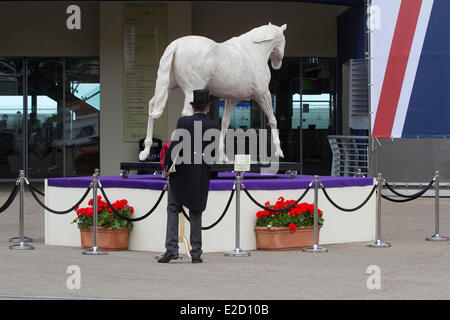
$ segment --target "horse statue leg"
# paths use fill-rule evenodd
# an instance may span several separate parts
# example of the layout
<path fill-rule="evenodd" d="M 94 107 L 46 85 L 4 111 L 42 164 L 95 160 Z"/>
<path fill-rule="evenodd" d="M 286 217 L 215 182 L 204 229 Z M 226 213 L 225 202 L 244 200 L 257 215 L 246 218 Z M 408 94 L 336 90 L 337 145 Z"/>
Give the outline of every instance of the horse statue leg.
<path fill-rule="evenodd" d="M 140 161 L 144 161 L 148 158 L 153 141 L 153 132 L 154 120 L 160 118 L 164 110 L 167 99 L 168 94 L 175 88 L 176 84 L 172 81 L 171 81 L 166 93 L 165 94 L 164 103 L 159 105 L 160 106 L 155 106 L 155 100 L 156 94 L 149 102 L 149 111 L 148 120 L 147 133 L 146 137 L 144 141 L 144 150 L 140 152 L 139 157 Z"/>
<path fill-rule="evenodd" d="M 225 102 L 224 110 L 222 120 L 220 137 L 219 142 L 219 162 L 228 162 L 228 159 L 225 153 L 224 148 L 225 135 L 229 125 L 232 112 L 235 107 L 239 101 L 240 100 L 228 100 L 228 98 Z"/>
<path fill-rule="evenodd" d="M 149 111 L 148 120 L 147 133 L 146 137 L 144 141 L 144 150 L 140 152 L 139 157 L 140 161 L 144 161 L 148 158 L 151 146 L 153 142 L 152 140 L 153 132 L 154 119 L 159 117 L 160 116 L 155 117 L 153 113 L 153 104 L 154 98 L 152 98 L 149 102 Z"/>
<path fill-rule="evenodd" d="M 176 88 L 176 82 L 171 76 L 171 70 L 173 58 L 176 49 L 177 43 L 175 40 L 166 49 L 160 61 L 155 88 L 155 94 L 149 102 L 149 112 L 147 132 L 146 138 L 144 141 L 144 150 L 140 152 L 139 157 L 140 161 L 144 161 L 148 158 L 153 140 L 152 141 L 154 119 L 158 119 L 163 113 L 167 100 L 169 92 Z"/>
<path fill-rule="evenodd" d="M 182 112 L 182 116 L 189 116 L 193 115 L 194 112 L 193 111 L 192 105 L 189 103 L 193 101 L 193 90 L 191 89 L 187 89 L 189 90 L 183 90 L 185 97 L 184 104 Z"/>
<path fill-rule="evenodd" d="M 284 155 L 282 151 L 280 146 L 280 142 L 277 127 L 277 121 L 272 108 L 272 101 L 271 96 L 269 91 L 266 91 L 263 95 L 259 96 L 255 99 L 262 109 L 268 119 L 269 123 L 271 127 L 272 142 L 274 143 L 275 147 L 275 156 L 279 157 L 284 158 Z"/>

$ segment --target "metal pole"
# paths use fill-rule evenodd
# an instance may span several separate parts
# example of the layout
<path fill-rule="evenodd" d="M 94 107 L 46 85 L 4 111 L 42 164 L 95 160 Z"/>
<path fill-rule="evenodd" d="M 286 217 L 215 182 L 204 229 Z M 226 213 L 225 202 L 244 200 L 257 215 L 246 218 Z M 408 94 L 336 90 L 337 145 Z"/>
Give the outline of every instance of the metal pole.
<path fill-rule="evenodd" d="M 313 244 L 312 246 L 305 249 L 304 248 L 304 252 L 313 253 L 323 253 L 328 252 L 328 249 L 319 246 L 318 243 L 318 196 L 319 176 L 315 174 L 314 179 L 314 227 Z"/>
<path fill-rule="evenodd" d="M 439 192 L 439 181 L 440 183 L 439 175 L 439 171 L 436 171 L 435 174 L 434 185 L 435 183 L 435 232 L 433 235 L 426 238 L 427 241 L 441 242 L 442 241 L 447 241 L 450 239 L 446 236 L 444 236 L 440 235 L 439 230 L 439 197 L 440 199 Z"/>
<path fill-rule="evenodd" d="M 19 237 L 13 238 L 9 240 L 12 242 L 18 242 L 18 244 L 11 245 L 9 248 L 13 250 L 32 250 L 35 248 L 34 247 L 30 245 L 25 243 L 26 242 L 24 234 L 24 185 L 25 179 L 24 170 L 20 170 L 19 181 L 20 198 L 19 201 Z M 27 242 L 33 241 L 29 237 Z M 18 241 L 15 241 L 16 238 L 18 238 Z"/>
<path fill-rule="evenodd" d="M 236 210 L 236 224 L 235 222 L 236 227 L 235 236 L 236 246 L 234 250 L 229 251 L 225 253 L 225 256 L 250 256 L 250 253 L 243 251 L 240 247 L 240 201 L 241 179 L 241 174 L 242 173 L 238 172 L 235 180 Z"/>
<path fill-rule="evenodd" d="M 374 242 L 367 245 L 369 247 L 380 248 L 387 247 L 391 247 L 390 243 L 382 241 L 381 238 L 381 196 L 383 181 L 382 174 L 378 172 L 377 183 L 378 181 L 377 190 L 377 194 L 376 215 L 376 239 Z"/>
<path fill-rule="evenodd" d="M 362 177 L 362 170 L 359 168 L 358 168 L 355 174 L 355 177 Z"/>
<path fill-rule="evenodd" d="M 95 169 L 95 174 L 94 172 L 92 181 L 93 199 L 93 246 L 89 249 L 85 251 L 82 252 L 82 254 L 89 255 L 104 255 L 109 254 L 105 251 L 103 251 L 97 247 L 97 230 L 98 208 L 97 193 L 98 181 L 99 169 Z"/>

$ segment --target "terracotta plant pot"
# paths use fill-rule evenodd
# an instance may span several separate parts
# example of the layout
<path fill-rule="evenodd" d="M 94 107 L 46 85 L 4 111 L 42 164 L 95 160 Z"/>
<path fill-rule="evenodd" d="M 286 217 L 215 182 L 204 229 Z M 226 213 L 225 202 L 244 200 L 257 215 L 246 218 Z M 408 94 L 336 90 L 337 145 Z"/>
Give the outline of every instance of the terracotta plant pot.
<path fill-rule="evenodd" d="M 97 246 L 98 248 L 110 251 L 127 250 L 128 248 L 128 244 L 129 228 L 121 228 L 115 229 L 111 228 L 99 227 L 97 229 Z M 85 229 L 80 228 L 81 238 L 81 244 L 83 248 L 87 249 L 93 247 L 93 227 Z"/>
<path fill-rule="evenodd" d="M 254 227 L 256 234 L 258 250 L 288 250 L 303 249 L 309 247 L 313 244 L 313 227 L 298 227 L 292 235 L 290 227 L 272 227 L 269 229 L 266 227 Z M 317 240 L 319 244 L 320 224 L 319 227 L 318 238 Z"/>

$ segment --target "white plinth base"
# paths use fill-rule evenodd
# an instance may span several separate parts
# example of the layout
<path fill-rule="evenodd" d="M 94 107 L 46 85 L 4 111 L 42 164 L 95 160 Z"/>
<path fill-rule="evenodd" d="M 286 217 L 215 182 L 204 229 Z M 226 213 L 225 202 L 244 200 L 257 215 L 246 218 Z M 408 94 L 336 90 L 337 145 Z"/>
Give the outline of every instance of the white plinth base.
<path fill-rule="evenodd" d="M 325 198 L 319 189 L 319 207 L 323 212 L 324 224 L 320 232 L 320 245 L 353 242 L 365 242 L 375 240 L 376 197 L 372 197 L 363 208 L 355 212 L 349 213 L 337 211 Z M 167 193 L 157 209 L 147 218 L 134 224 L 134 229 L 130 232 L 129 245 L 129 250 L 137 250 L 157 252 L 164 252 L 167 216 L 166 212 L 167 198 Z M 80 233 L 76 224 L 70 224 L 76 216 L 75 212 L 64 215 L 58 215 L 45 211 L 45 243 L 49 245 L 57 245 L 81 247 Z M 225 252 L 235 248 L 235 203 L 233 199 L 228 212 L 221 222 L 212 229 L 203 231 L 203 252 Z M 135 209 L 134 217 L 138 217 L 144 214 L 154 205 L 161 191 L 157 190 L 121 188 L 105 188 L 106 195 L 112 201 L 126 198 Z M 241 213 L 240 248 L 247 251 L 256 249 L 256 237 L 253 229 L 256 219 L 256 212 L 261 210 L 241 191 Z M 45 202 L 48 207 L 57 210 L 62 210 L 66 209 L 80 199 L 86 189 L 79 188 L 49 187 L 46 180 Z M 367 197 L 373 186 L 351 187 L 331 188 L 327 189 L 329 196 L 342 207 L 350 208 L 360 204 Z M 230 191 L 210 191 L 208 198 L 208 205 L 203 215 L 203 226 L 207 226 L 216 221 L 222 212 L 230 195 Z M 286 199 L 297 199 L 305 189 L 296 190 L 250 190 L 253 197 L 261 203 L 268 201 L 272 203 L 281 195 Z M 313 190 L 311 190 L 302 202 L 313 202 Z M 185 222 L 185 235 L 189 240 L 189 222 Z M 92 196 L 92 192 L 80 206 L 84 207 Z M 180 253 L 185 253 L 184 245 L 180 243 Z"/>

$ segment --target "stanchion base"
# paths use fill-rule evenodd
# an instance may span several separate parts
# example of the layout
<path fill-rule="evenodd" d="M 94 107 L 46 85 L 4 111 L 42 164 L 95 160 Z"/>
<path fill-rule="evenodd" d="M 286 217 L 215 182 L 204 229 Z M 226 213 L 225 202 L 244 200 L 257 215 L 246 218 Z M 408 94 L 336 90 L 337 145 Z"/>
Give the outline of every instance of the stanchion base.
<path fill-rule="evenodd" d="M 372 243 L 367 244 L 367 247 L 378 248 L 384 248 L 391 247 L 391 244 L 387 242 L 380 240 L 376 240 Z"/>
<path fill-rule="evenodd" d="M 236 248 L 233 250 L 224 253 L 225 256 L 238 257 L 247 257 L 251 255 L 249 252 L 246 252 L 239 248 Z"/>
<path fill-rule="evenodd" d="M 19 242 L 19 244 L 11 245 L 9 248 L 9 249 L 14 250 L 34 250 L 34 247 L 30 245 L 26 244 L 23 242 Z"/>
<path fill-rule="evenodd" d="M 91 247 L 91 248 L 87 250 L 82 252 L 82 254 L 87 255 L 106 255 L 109 253 L 105 251 L 103 251 L 97 247 Z"/>
<path fill-rule="evenodd" d="M 315 244 L 311 247 L 309 247 L 303 250 L 304 252 L 311 253 L 324 253 L 328 252 L 328 249 L 319 246 Z"/>
<path fill-rule="evenodd" d="M 14 243 L 18 243 L 22 242 L 22 241 L 20 236 L 16 236 L 16 237 L 11 238 L 10 237 L 9 242 Z M 23 242 L 27 243 L 29 242 L 33 242 L 33 239 L 25 236 L 23 238 Z"/>
<path fill-rule="evenodd" d="M 433 235 L 426 238 L 425 240 L 430 241 L 439 242 L 444 241 L 448 241 L 449 239 L 449 237 L 440 235 L 441 234 L 433 234 Z"/>

